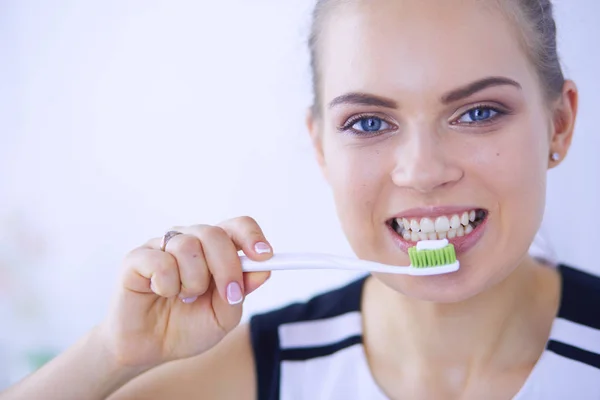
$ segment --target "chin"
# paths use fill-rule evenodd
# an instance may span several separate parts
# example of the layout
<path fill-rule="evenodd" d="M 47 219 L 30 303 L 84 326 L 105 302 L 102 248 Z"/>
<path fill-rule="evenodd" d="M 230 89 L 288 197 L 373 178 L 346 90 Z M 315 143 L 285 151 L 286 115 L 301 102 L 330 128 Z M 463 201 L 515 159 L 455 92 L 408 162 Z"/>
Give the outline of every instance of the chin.
<path fill-rule="evenodd" d="M 516 268 L 524 258 L 517 255 L 521 252 L 514 252 L 514 259 L 506 252 L 498 251 L 502 246 L 498 246 L 496 241 L 489 237 L 483 237 L 477 245 L 459 257 L 460 267 L 458 271 L 446 274 L 417 277 L 419 276 L 396 275 L 372 273 L 374 277 L 384 285 L 401 294 L 415 300 L 438 303 L 460 303 L 478 296 L 506 279 Z"/>
<path fill-rule="evenodd" d="M 478 295 L 487 289 L 491 285 L 484 280 L 468 272 L 469 268 L 461 263 L 461 268 L 456 272 L 448 274 L 420 277 L 372 273 L 372 275 L 384 285 L 401 294 L 416 300 L 438 303 L 457 303 L 465 301 Z"/>

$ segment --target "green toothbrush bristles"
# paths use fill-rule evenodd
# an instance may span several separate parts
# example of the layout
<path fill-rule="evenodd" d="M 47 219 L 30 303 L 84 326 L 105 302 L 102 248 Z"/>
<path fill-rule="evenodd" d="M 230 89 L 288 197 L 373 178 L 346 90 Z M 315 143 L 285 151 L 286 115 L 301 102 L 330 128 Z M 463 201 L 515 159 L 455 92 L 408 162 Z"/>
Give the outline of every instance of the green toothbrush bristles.
<path fill-rule="evenodd" d="M 453 244 L 449 244 L 443 248 L 434 250 L 417 250 L 416 246 L 409 248 L 408 252 L 412 266 L 416 268 L 425 268 L 434 267 L 452 264 L 456 262 L 456 253 Z"/>

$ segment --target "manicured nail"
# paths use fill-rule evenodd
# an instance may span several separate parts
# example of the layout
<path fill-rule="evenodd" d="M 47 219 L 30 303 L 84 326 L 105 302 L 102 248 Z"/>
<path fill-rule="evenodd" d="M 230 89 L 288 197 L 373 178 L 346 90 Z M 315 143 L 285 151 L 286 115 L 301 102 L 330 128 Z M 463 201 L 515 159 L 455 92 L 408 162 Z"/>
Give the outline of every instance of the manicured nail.
<path fill-rule="evenodd" d="M 154 280 L 154 276 L 152 276 L 150 280 L 150 288 L 155 294 L 159 294 L 157 292 L 156 284 L 155 286 Z"/>
<path fill-rule="evenodd" d="M 190 304 L 196 301 L 198 297 L 199 296 L 193 296 L 195 297 L 181 298 L 182 303 Z"/>
<path fill-rule="evenodd" d="M 233 305 L 238 304 L 243 301 L 243 295 L 242 290 L 240 286 L 237 282 L 231 282 L 227 287 L 227 297 L 229 304 Z"/>
<path fill-rule="evenodd" d="M 257 242 L 259 243 L 256 243 L 254 248 L 256 253 L 259 254 L 263 254 L 272 252 L 270 246 L 266 243 L 262 242 Z"/>

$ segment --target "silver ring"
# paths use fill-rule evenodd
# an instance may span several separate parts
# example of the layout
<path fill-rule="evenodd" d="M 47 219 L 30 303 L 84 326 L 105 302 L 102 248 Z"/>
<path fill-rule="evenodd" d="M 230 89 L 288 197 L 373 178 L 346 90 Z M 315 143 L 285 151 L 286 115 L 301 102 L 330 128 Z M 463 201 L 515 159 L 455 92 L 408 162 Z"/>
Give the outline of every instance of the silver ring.
<path fill-rule="evenodd" d="M 178 235 L 180 235 L 183 233 L 176 231 L 167 231 L 163 236 L 161 241 L 160 250 L 164 252 L 169 241 L 169 240 Z"/>

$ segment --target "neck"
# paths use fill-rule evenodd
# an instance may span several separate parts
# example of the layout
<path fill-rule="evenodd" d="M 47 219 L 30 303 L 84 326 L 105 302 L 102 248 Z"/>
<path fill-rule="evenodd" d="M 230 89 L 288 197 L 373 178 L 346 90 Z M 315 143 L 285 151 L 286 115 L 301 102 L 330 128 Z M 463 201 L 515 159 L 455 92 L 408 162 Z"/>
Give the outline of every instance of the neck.
<path fill-rule="evenodd" d="M 543 350 L 558 303 L 558 274 L 527 257 L 509 277 L 489 290 L 460 303 L 444 304 L 427 302 L 411 299 L 394 291 L 375 279 L 370 280 L 371 289 L 365 288 L 375 300 L 371 304 L 388 304 L 385 308 L 373 307 L 366 313 L 365 330 L 365 341 L 370 357 L 378 354 L 397 368 L 418 365 L 434 369 L 447 368 L 476 369 L 491 367 L 503 368 L 535 362 Z"/>

